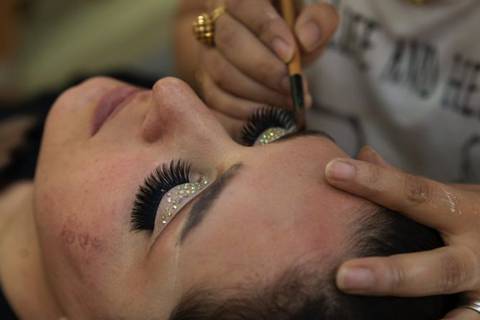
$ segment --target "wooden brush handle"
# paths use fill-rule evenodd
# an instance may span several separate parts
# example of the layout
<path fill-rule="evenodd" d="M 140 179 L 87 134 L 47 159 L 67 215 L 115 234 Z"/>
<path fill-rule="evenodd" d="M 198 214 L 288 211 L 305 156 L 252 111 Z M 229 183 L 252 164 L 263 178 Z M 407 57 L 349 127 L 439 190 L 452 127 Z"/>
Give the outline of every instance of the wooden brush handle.
<path fill-rule="evenodd" d="M 292 31 L 294 31 L 296 19 L 296 8 L 293 0 L 280 0 L 282 14 L 288 25 Z M 294 55 L 292 59 L 288 64 L 289 74 L 292 75 L 298 74 L 302 74 L 301 55 L 297 45 Z"/>

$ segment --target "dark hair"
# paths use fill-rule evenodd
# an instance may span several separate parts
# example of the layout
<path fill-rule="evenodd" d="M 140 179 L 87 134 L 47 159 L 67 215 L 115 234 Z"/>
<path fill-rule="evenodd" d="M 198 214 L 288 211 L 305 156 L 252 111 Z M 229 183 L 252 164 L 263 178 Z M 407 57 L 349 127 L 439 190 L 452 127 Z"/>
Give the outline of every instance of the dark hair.
<path fill-rule="evenodd" d="M 398 319 L 421 320 L 438 320 L 454 307 L 458 299 L 458 295 L 448 295 L 414 298 L 386 297 L 371 297 L 348 295 L 338 290 L 335 284 L 335 274 L 339 263 L 335 263 L 327 270 L 318 268 L 319 263 L 309 263 L 302 265 L 292 266 L 273 282 L 264 286 L 257 284 L 223 291 L 198 287 L 192 289 L 184 296 L 171 314 L 169 320 L 328 320 L 394 320 Z M 349 257 L 382 256 L 411 252 L 430 250 L 445 245 L 438 233 L 432 229 L 419 224 L 397 213 L 381 208 L 376 213 L 362 216 L 353 226 L 348 253 Z M 347 258 L 339 258 L 338 262 Z"/>

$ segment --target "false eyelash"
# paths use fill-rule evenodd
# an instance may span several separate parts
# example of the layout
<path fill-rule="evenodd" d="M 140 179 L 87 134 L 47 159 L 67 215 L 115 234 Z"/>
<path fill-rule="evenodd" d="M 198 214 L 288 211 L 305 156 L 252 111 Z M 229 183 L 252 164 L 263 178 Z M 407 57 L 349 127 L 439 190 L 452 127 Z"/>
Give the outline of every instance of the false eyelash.
<path fill-rule="evenodd" d="M 267 129 L 275 127 L 280 127 L 289 130 L 295 127 L 295 115 L 290 111 L 273 107 L 264 107 L 252 114 L 243 128 L 241 134 L 241 142 L 243 145 L 250 146 L 254 145 L 259 136 Z"/>
<path fill-rule="evenodd" d="M 138 189 L 131 216 L 132 230 L 140 231 L 145 230 L 153 231 L 158 208 L 164 195 L 168 193 L 168 191 L 177 186 L 182 184 L 189 183 L 189 179 L 191 171 L 191 165 L 181 160 L 173 160 L 168 165 L 164 164 L 156 169 L 150 176 L 146 178 L 143 184 Z"/>

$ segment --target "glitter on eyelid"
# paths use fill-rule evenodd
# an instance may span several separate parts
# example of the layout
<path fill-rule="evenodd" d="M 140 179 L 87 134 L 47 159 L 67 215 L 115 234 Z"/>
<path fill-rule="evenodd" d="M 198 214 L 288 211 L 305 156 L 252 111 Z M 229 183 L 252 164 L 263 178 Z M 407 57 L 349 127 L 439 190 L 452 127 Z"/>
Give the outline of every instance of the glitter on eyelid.
<path fill-rule="evenodd" d="M 255 145 L 265 145 L 273 142 L 277 140 L 283 136 L 288 133 L 288 130 L 278 127 L 273 127 L 275 128 L 270 128 L 264 131 L 258 138 L 255 143 Z"/>
<path fill-rule="evenodd" d="M 160 209 L 163 213 L 161 216 L 161 222 L 164 226 L 169 223 L 174 215 L 196 195 L 201 191 L 206 188 L 209 182 L 206 178 L 202 176 L 197 182 L 192 182 L 183 184 L 176 187 L 169 191 L 166 195 L 167 197 L 166 202 L 162 202 L 160 205 Z"/>

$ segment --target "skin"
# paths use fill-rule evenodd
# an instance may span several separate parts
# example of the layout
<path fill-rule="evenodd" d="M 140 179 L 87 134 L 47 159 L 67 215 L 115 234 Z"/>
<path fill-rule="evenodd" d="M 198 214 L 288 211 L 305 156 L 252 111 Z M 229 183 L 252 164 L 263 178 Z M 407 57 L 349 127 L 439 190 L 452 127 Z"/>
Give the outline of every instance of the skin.
<path fill-rule="evenodd" d="M 112 117 L 92 136 L 92 119 L 97 103 L 110 90 L 126 84 L 107 78 L 94 78 L 67 91 L 56 102 L 49 115 L 34 183 L 27 183 L 20 199 L 10 210 L 12 220 L 22 217 L 27 223 L 17 223 L 11 234 L 0 242 L 1 253 L 16 257 L 21 248 L 28 248 L 31 259 L 12 258 L 10 263 L 2 262 L 0 272 L 7 295 L 23 319 L 38 319 L 38 314 L 50 315 L 44 319 L 65 316 L 71 319 L 166 319 L 183 294 L 193 286 L 200 285 L 222 290 L 268 282 L 292 265 L 317 260 L 319 270 L 339 257 L 346 248 L 350 223 L 370 206 L 368 202 L 336 190 L 326 183 L 324 172 L 326 164 L 334 158 L 347 156 L 333 143 L 324 137 L 301 137 L 260 147 L 247 147 L 237 144 L 228 134 L 214 115 L 184 82 L 170 78 L 158 81 L 152 90 L 145 90 L 137 95 L 119 112 Z M 132 232 L 130 222 L 132 206 L 138 187 L 157 166 L 173 159 L 183 159 L 191 162 L 195 172 L 219 175 L 238 163 L 242 165 L 204 219 L 180 245 L 178 239 L 189 210 L 196 200 L 190 202 L 160 234 L 158 226 L 153 232 Z M 18 273 L 19 265 L 32 275 L 29 282 L 40 289 L 48 301 L 36 307 L 24 307 L 24 302 L 37 298 L 15 289 L 21 277 Z M 19 241 L 28 236 L 29 241 Z"/>
<path fill-rule="evenodd" d="M 209 106 L 219 113 L 218 117 L 229 127 L 234 127 L 238 120 L 246 119 L 251 111 L 260 105 L 270 103 L 279 106 L 288 106 L 288 89 L 281 84 L 287 74 L 285 62 L 289 61 L 295 45 L 294 36 L 302 53 L 305 66 L 319 58 L 325 46 L 336 30 L 339 18 L 334 8 L 324 3 L 306 6 L 299 13 L 292 33 L 273 7 L 277 1 L 265 0 L 214 0 L 212 7 L 206 7 L 206 0 L 183 0 L 179 8 L 179 13 L 176 23 L 176 44 L 179 72 L 187 79 L 195 80 Z M 479 255 L 480 229 L 478 223 L 479 185 L 449 185 L 421 177 L 416 177 L 388 165 L 368 147 L 358 157 L 361 161 L 355 162 L 351 159 L 340 159 L 345 163 L 349 163 L 357 170 L 348 178 L 334 178 L 333 161 L 329 166 L 328 182 L 334 187 L 398 211 L 419 222 L 433 227 L 442 233 L 445 242 L 449 245 L 446 249 L 433 252 L 385 258 L 360 259 L 344 263 L 337 275 L 337 285 L 347 293 L 410 296 L 467 292 L 474 300 L 480 297 Z M 209 12 L 221 3 L 225 4 L 226 12 L 216 22 L 215 41 L 217 46 L 212 49 L 201 45 L 192 35 L 191 24 L 201 12 Z M 454 320 L 478 319 L 478 313 L 460 307 L 448 316 Z M 462 220 L 451 213 L 453 207 L 462 212 Z M 287 45 L 280 48 L 275 45 L 275 39 L 280 39 Z M 422 198 L 414 194 L 421 190 L 429 190 Z M 365 270 L 371 271 L 367 277 Z M 308 88 L 306 100 L 308 106 Z M 247 55 L 244 48 L 248 48 Z"/>
<path fill-rule="evenodd" d="M 175 44 L 177 55 L 177 69 L 182 78 L 187 80 L 201 91 L 209 107 L 231 118 L 224 119 L 227 123 L 247 119 L 253 110 L 266 104 L 282 107 L 291 107 L 290 88 L 286 63 L 292 59 L 296 46 L 301 51 L 304 68 L 320 56 L 337 27 L 339 18 L 333 6 L 325 3 L 306 5 L 300 10 L 294 29 L 290 29 L 276 8 L 279 1 L 265 0 L 184 0 L 179 2 L 179 8 L 175 26 Z M 199 43 L 192 34 L 192 23 L 196 17 L 205 12 L 211 12 L 220 5 L 225 5 L 226 11 L 215 23 L 215 49 L 209 48 Z M 311 106 L 312 100 L 308 90 L 308 82 L 304 81 L 306 107 Z"/>
<path fill-rule="evenodd" d="M 344 291 L 354 294 L 400 296 L 423 296 L 464 292 L 471 301 L 478 301 L 480 294 L 480 277 L 478 272 L 480 263 L 480 224 L 478 219 L 480 204 L 480 185 L 445 184 L 423 177 L 410 175 L 390 165 L 370 147 L 365 147 L 359 155 L 359 160 L 345 159 L 334 159 L 326 166 L 326 178 L 330 184 L 340 189 L 362 197 L 383 206 L 403 213 L 410 218 L 438 230 L 447 246 L 430 251 L 382 257 L 356 259 L 343 263 L 337 274 L 337 286 Z M 447 315 L 445 319 L 458 320 L 478 320 L 478 313 L 461 305 Z M 346 164 L 351 170 L 339 170 L 338 163 Z"/>

